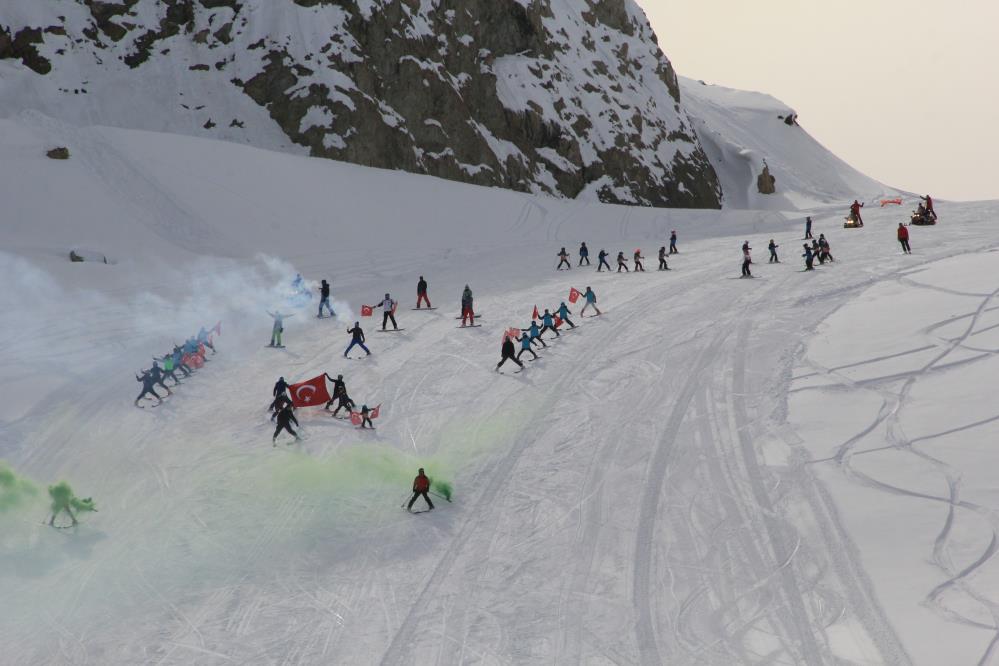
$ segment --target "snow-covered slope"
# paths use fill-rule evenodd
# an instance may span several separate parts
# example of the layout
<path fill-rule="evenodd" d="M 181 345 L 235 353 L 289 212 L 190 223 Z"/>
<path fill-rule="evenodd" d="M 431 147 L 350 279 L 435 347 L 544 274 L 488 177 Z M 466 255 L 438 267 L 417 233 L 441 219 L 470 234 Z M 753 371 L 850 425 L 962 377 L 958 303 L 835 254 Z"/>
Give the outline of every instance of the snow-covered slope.
<path fill-rule="evenodd" d="M 650 210 L 551 199 L 174 135 L 106 128 L 76 128 L 32 113 L 0 121 L 0 280 L 0 456 L 40 487 L 64 478 L 99 507 L 76 531 L 45 528 L 44 490 L 15 509 L 0 495 L 0 661 L 12 663 L 190 664 L 255 663 L 439 664 L 480 663 L 894 664 L 989 663 L 994 642 L 996 497 L 986 474 L 996 463 L 987 402 L 970 395 L 992 395 L 992 252 L 997 204 L 942 205 L 940 227 L 912 230 L 913 256 L 897 253 L 893 231 L 904 210 L 869 210 L 864 230 L 842 230 L 839 212 L 814 215 L 838 261 L 803 274 L 796 258 L 801 221 L 774 212 Z M 322 372 L 343 373 L 355 400 L 384 406 L 377 432 L 360 433 L 316 409 L 299 410 L 305 442 L 271 448 L 266 407 L 275 378 L 306 379 Z M 520 375 L 496 374 L 500 332 L 589 284 L 605 315 L 581 318 Z M 135 410 L 133 373 L 180 336 L 222 318 L 219 353 L 160 408 Z M 286 350 L 264 349 L 271 326 L 264 309 L 288 309 L 286 285 L 297 270 L 311 281 L 331 277 L 340 320 L 316 320 L 309 305 L 286 322 Z M 645 252 L 650 270 L 671 228 L 681 237 L 669 272 L 596 273 L 593 266 L 555 273 L 558 248 Z M 377 300 L 387 290 L 400 298 L 400 334 L 369 333 L 372 358 L 346 361 L 340 356 L 359 305 Z M 417 466 L 455 484 L 455 502 L 418 517 L 400 510 Z M 483 327 L 457 330 L 457 300 L 466 282 L 474 289 Z M 745 238 L 757 249 L 756 280 L 736 279 Z M 427 277 L 436 312 L 412 312 L 418 275 Z M 66 254 L 77 245 L 110 263 L 70 263 Z M 786 263 L 767 265 L 760 254 L 773 237 Z M 68 162 L 42 156 L 54 144 L 70 148 Z"/>
<path fill-rule="evenodd" d="M 719 207 L 718 181 L 684 112 L 675 74 L 635 0 L 422 0 L 124 0 L 120 2 L 6 0 L 0 4 L 0 118 L 32 109 L 80 126 L 105 125 L 220 138 L 272 149 L 292 150 L 366 165 L 429 174 L 454 180 L 590 200 L 670 207 Z"/>
<path fill-rule="evenodd" d="M 803 210 L 826 204 L 838 204 L 858 198 L 862 201 L 898 195 L 899 191 L 878 182 L 857 171 L 812 138 L 803 127 L 782 121 L 793 110 L 780 101 L 766 94 L 736 90 L 680 77 L 681 94 L 699 137 L 720 179 L 724 196 L 723 205 L 728 208 L 767 210 Z M 765 161 L 776 180 L 776 194 L 761 194 L 756 186 Z"/>

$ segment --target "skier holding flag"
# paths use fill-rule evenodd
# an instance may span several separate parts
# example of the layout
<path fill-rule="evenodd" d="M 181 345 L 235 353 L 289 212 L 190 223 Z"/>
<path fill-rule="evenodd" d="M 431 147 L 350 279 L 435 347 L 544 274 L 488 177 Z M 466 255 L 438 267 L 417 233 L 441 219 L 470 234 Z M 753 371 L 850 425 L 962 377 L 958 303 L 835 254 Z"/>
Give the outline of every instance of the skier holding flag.
<path fill-rule="evenodd" d="M 354 346 L 360 346 L 366 353 L 369 357 L 371 353 L 365 345 L 365 338 L 364 333 L 358 322 L 355 322 L 354 327 L 347 330 L 348 334 L 352 335 L 352 340 L 343 354 L 345 358 L 348 358 L 348 354 Z"/>
<path fill-rule="evenodd" d="M 588 307 L 592 306 L 596 312 L 597 316 L 602 314 L 596 304 L 596 296 L 591 287 L 587 286 L 584 296 L 586 302 L 583 307 L 580 314 L 582 317 Z"/>
<path fill-rule="evenodd" d="M 568 309 L 564 301 L 562 302 L 557 311 L 558 317 L 564 322 L 569 324 L 571 328 L 575 328 L 577 326 L 567 317 L 573 313 Z"/>
<path fill-rule="evenodd" d="M 518 335 L 515 339 L 521 343 L 521 348 L 515 359 L 519 361 L 524 352 L 530 352 L 535 360 L 539 358 L 538 356 L 532 347 L 532 338 L 529 332 L 525 332 L 521 335 Z"/>
<path fill-rule="evenodd" d="M 326 378 L 333 383 L 332 394 L 324 409 L 329 410 L 333 402 L 337 400 L 341 393 L 346 393 L 346 389 L 342 374 L 338 374 L 336 378 L 331 377 L 328 373 L 324 373 Z"/>
<path fill-rule="evenodd" d="M 508 334 L 504 334 L 504 338 L 501 349 L 501 360 L 496 367 L 497 373 L 507 360 L 511 360 L 523 370 L 524 366 L 522 362 L 517 359 L 512 337 Z"/>
<path fill-rule="evenodd" d="M 539 342 L 544 347 L 548 346 L 540 336 L 540 328 L 535 318 L 528 329 L 520 329 L 524 332 L 529 332 L 532 343 Z"/>
<path fill-rule="evenodd" d="M 558 331 L 555 324 L 553 315 L 549 311 L 548 309 L 545 309 L 544 313 L 541 317 L 542 325 L 538 338 L 541 339 L 541 335 L 547 330 L 550 330 L 555 333 L 556 337 L 560 337 L 560 333 Z"/>
<path fill-rule="evenodd" d="M 382 331 L 385 331 L 388 321 L 391 320 L 395 331 L 399 330 L 398 326 L 395 319 L 394 314 L 396 310 L 397 304 L 391 297 L 389 293 L 386 292 L 384 300 L 376 307 L 381 307 L 383 310 L 383 318 Z"/>

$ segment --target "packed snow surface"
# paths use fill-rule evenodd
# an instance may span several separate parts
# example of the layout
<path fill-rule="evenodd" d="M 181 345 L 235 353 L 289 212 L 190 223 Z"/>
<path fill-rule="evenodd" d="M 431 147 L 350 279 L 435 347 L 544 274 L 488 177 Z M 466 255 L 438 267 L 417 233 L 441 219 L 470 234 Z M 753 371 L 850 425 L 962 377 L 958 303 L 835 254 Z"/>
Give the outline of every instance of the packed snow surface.
<path fill-rule="evenodd" d="M 0 274 L 6 287 L 0 293 L 0 455 L 40 492 L 0 515 L 0 639 L 3 663 L 129 664 L 320 663 L 989 664 L 997 635 L 995 439 L 996 267 L 996 203 L 939 204 L 940 226 L 912 229 L 913 255 L 900 253 L 894 231 L 907 209 L 866 207 L 864 229 L 842 230 L 847 200 L 814 208 L 815 233 L 826 233 L 837 261 L 806 274 L 800 258 L 802 215 L 754 211 L 665 211 L 552 200 L 197 139 L 118 129 L 74 129 L 35 114 L 0 121 Z M 267 406 L 275 379 L 301 380 L 341 372 L 355 401 L 383 407 L 375 432 L 360 432 L 316 408 L 299 409 L 303 442 L 272 445 Z M 581 318 L 520 374 L 494 372 L 502 331 L 590 285 L 605 315 Z M 134 373 L 188 334 L 222 320 L 217 354 L 160 407 L 136 409 Z M 377 333 L 375 320 L 362 319 L 373 357 L 345 361 L 346 327 L 387 292 L 398 298 L 401 333 Z M 64 479 L 99 508 L 71 531 L 46 527 L 45 486 Z M 454 502 L 417 516 L 400 508 L 418 467 L 455 486 Z M 289 300 L 288 285 L 298 271 L 310 282 L 331 278 L 338 320 L 314 318 L 315 299 L 300 307 Z M 595 273 L 599 249 L 646 255 L 646 273 Z M 557 252 L 586 240 L 594 266 L 554 272 Z M 466 282 L 474 290 L 482 328 L 457 329 L 458 299 Z M 267 349 L 273 309 L 288 312 L 284 350 Z M 668 272 L 656 272 L 656 252 L 675 228 L 680 240 Z M 412 312 L 418 276 L 426 276 L 435 312 Z M 738 279 L 743 240 L 753 246 L 755 279 Z M 47 160 L 45 149 L 67 145 L 69 161 Z M 783 263 L 766 263 L 768 239 L 777 241 Z M 109 262 L 67 259 L 71 249 Z"/>

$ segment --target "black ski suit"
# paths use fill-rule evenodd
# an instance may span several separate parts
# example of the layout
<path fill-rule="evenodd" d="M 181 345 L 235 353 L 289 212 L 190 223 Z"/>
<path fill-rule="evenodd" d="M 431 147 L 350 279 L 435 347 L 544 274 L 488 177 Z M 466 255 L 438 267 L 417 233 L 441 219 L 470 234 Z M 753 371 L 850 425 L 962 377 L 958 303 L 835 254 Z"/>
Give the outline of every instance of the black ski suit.
<path fill-rule="evenodd" d="M 509 359 L 523 369 L 523 363 L 517 359 L 515 347 L 513 341 L 510 337 L 506 337 L 502 345 L 501 352 L 502 357 L 500 362 L 496 366 L 497 371 Z"/>
<path fill-rule="evenodd" d="M 154 387 L 155 383 L 149 373 L 145 372 L 142 376 L 136 376 L 136 380 L 142 383 L 142 391 L 136 399 L 134 404 L 138 405 L 139 400 L 148 394 L 152 394 L 154 396 L 162 403 L 162 398 L 155 392 Z"/>
<path fill-rule="evenodd" d="M 299 436 L 291 426 L 291 422 L 298 426 L 300 426 L 290 406 L 286 406 L 277 414 L 277 426 L 271 441 L 274 441 L 283 428 L 297 440 Z"/>
<path fill-rule="evenodd" d="M 666 250 L 663 246 L 659 250 L 658 258 L 659 260 L 659 270 L 669 270 L 666 259 Z"/>
<path fill-rule="evenodd" d="M 609 272 L 611 268 L 606 260 L 608 254 L 603 250 L 601 250 L 598 255 L 599 262 L 598 265 L 598 272 L 602 271 L 603 267 L 606 267 Z"/>

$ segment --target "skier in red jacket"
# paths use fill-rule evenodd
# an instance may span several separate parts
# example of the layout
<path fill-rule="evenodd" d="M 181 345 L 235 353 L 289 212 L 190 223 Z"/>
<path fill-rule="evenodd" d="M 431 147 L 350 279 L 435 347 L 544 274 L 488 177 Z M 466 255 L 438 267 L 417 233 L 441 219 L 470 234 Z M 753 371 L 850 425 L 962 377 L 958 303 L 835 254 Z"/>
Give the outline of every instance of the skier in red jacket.
<path fill-rule="evenodd" d="M 899 223 L 897 233 L 897 237 L 902 247 L 904 253 L 911 254 L 911 249 L 909 245 L 909 234 L 908 230 L 903 223 Z"/>
<path fill-rule="evenodd" d="M 423 468 L 420 468 L 417 475 L 414 480 L 413 485 L 413 496 L 406 509 L 411 511 L 415 502 L 421 495 L 426 501 L 430 510 L 434 510 L 434 506 L 428 495 L 430 488 L 430 479 L 426 476 Z"/>
<path fill-rule="evenodd" d="M 925 208 L 927 213 L 933 220 L 937 220 L 937 216 L 934 210 L 934 206 L 932 197 L 928 194 L 924 197 L 919 198 L 925 202 Z"/>

